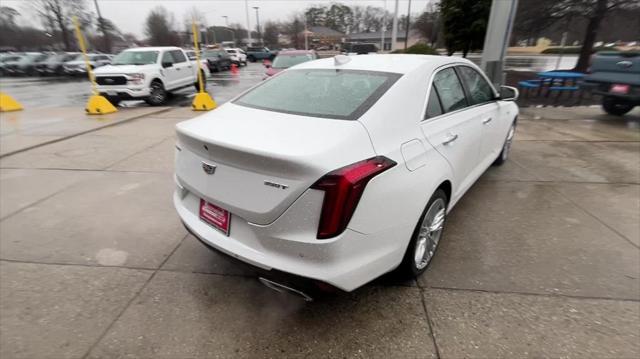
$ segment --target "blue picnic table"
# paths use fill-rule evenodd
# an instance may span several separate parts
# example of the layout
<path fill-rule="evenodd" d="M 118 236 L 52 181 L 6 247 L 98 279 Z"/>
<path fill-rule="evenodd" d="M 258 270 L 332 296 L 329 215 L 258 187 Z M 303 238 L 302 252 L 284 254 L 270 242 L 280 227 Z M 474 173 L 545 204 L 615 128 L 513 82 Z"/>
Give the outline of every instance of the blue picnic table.
<path fill-rule="evenodd" d="M 552 91 L 557 91 L 559 97 L 561 92 L 570 92 L 572 93 L 579 90 L 579 86 L 576 82 L 584 77 L 584 73 L 569 71 L 548 71 L 546 72 L 540 72 L 536 75 L 543 80 L 538 92 L 539 96 L 545 83 L 548 87 L 546 96 L 547 98 Z"/>

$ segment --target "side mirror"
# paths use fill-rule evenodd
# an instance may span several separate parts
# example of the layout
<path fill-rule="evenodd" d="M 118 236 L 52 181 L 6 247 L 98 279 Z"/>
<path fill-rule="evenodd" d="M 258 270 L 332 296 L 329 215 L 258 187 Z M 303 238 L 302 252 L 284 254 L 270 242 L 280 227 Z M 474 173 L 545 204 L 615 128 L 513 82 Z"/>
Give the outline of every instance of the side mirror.
<path fill-rule="evenodd" d="M 517 100 L 519 96 L 519 92 L 517 88 L 509 86 L 501 86 L 500 89 L 500 100 L 505 101 L 515 101 Z"/>
<path fill-rule="evenodd" d="M 162 66 L 163 68 L 167 68 L 172 67 L 173 63 L 169 62 L 162 62 Z"/>

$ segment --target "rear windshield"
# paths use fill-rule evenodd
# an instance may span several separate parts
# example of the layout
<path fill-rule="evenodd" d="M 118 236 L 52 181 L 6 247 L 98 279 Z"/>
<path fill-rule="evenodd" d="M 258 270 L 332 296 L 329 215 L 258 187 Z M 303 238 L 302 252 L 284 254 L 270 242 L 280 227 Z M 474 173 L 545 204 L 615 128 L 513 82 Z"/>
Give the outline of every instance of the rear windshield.
<path fill-rule="evenodd" d="M 301 54 L 299 55 L 280 55 L 276 57 L 272 65 L 273 68 L 282 69 L 288 68 L 301 63 L 313 60 L 312 54 Z"/>
<path fill-rule="evenodd" d="M 114 57 L 112 64 L 116 66 L 121 65 L 141 65 L 152 64 L 156 63 L 159 52 L 157 51 L 140 51 L 130 50 L 122 52 Z"/>
<path fill-rule="evenodd" d="M 402 75 L 393 73 L 353 70 L 313 69 L 304 70 L 288 70 L 264 82 L 234 101 L 235 104 L 264 110 L 316 117 L 347 120 L 355 120 L 370 108 L 397 80 Z"/>

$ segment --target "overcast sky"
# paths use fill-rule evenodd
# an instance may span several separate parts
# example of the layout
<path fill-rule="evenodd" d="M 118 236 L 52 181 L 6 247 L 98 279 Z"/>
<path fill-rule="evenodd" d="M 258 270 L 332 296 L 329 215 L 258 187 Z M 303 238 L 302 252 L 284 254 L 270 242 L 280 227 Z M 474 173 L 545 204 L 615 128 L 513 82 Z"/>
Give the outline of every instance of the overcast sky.
<path fill-rule="evenodd" d="M 144 21 L 148 13 L 152 8 L 161 5 L 174 14 L 176 22 L 181 25 L 186 13 L 193 7 L 198 8 L 205 16 L 209 25 L 225 25 L 224 15 L 229 16 L 229 23 L 239 23 L 246 27 L 245 0 L 98 0 L 102 15 L 115 23 L 121 31 L 134 34 L 140 37 L 143 36 Z M 325 0 L 249 0 L 250 20 L 252 28 L 255 28 L 256 15 L 253 7 L 258 5 L 261 25 L 270 20 L 286 20 L 292 13 L 303 10 L 309 6 L 316 4 L 329 4 L 337 1 Z M 15 7 L 22 15 L 19 23 L 29 23 L 40 26 L 33 15 L 28 12 L 30 0 L 1 0 L 2 6 Z M 342 4 L 384 7 L 385 0 L 339 0 Z M 418 13 L 425 9 L 429 2 L 435 2 L 435 0 L 412 0 L 412 13 Z M 399 14 L 406 14 L 409 0 L 399 0 Z M 386 8 L 392 13 L 394 9 L 394 0 L 386 0 L 386 4 Z M 93 0 L 86 0 L 88 9 L 94 10 Z"/>

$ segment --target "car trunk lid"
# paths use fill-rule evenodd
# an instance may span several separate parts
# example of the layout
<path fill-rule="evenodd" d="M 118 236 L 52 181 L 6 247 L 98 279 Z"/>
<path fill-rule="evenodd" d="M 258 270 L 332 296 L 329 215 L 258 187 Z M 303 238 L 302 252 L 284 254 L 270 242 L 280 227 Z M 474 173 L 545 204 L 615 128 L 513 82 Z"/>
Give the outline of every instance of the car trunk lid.
<path fill-rule="evenodd" d="M 255 224 L 268 224 L 274 221 L 305 191 L 318 179 L 328 172 L 354 162 L 375 156 L 368 134 L 358 121 L 335 120 L 287 114 L 250 108 L 229 103 L 210 113 L 177 125 L 178 147 L 176 162 L 176 176 L 181 185 L 205 199 Z M 213 173 L 208 174 L 205 167 L 211 172 L 211 166 L 215 166 Z"/>

